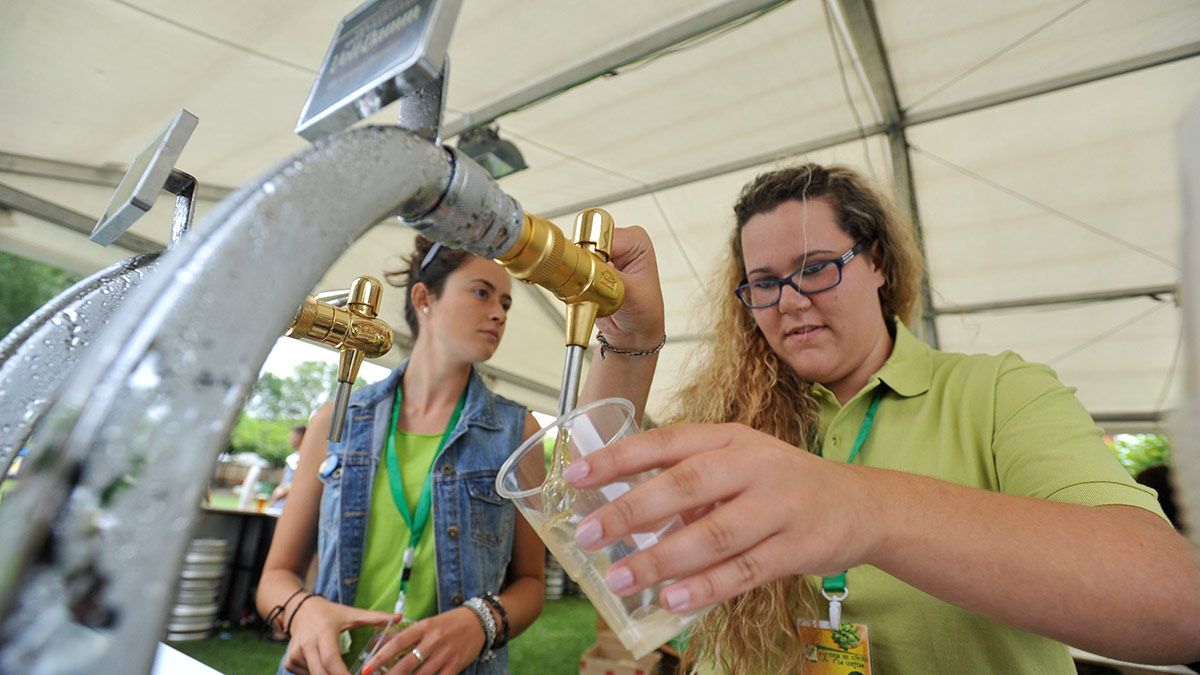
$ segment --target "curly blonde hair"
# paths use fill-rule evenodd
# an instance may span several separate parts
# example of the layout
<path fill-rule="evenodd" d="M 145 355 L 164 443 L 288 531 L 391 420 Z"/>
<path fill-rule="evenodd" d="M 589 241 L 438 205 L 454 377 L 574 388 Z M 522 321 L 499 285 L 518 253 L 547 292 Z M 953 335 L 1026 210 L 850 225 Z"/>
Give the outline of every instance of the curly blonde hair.
<path fill-rule="evenodd" d="M 834 209 L 839 226 L 856 241 L 869 244 L 869 251 L 883 271 L 885 282 L 879 291 L 884 320 L 890 324 L 895 316 L 909 325 L 920 313 L 924 263 L 910 223 L 900 216 L 888 198 L 852 169 L 842 166 L 824 167 L 809 163 L 759 175 L 744 187 L 734 208 L 736 226 L 710 298 L 716 307 L 715 339 L 706 343 L 707 357 L 699 359 L 694 379 L 674 396 L 675 421 L 719 423 L 737 422 L 771 435 L 797 447 L 812 450 L 818 447 L 819 428 L 818 405 L 809 386 L 771 349 L 752 316 L 731 291 L 746 279 L 740 231 L 753 216 L 772 211 L 785 202 L 826 199 Z M 694 626 L 684 663 L 706 662 L 730 673 L 800 672 L 802 668 L 797 616 L 819 617 L 817 586 L 799 575 L 777 579 L 718 605 Z"/>

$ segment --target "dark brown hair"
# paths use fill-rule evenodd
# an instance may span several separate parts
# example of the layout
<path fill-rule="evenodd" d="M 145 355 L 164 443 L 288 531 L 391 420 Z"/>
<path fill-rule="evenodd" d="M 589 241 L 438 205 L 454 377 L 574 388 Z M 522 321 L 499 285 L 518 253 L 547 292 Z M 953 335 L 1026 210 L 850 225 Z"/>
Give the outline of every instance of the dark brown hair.
<path fill-rule="evenodd" d="M 462 249 L 454 249 L 439 245 L 431 258 L 426 258 L 436 243 L 418 234 L 415 241 L 415 251 L 404 259 L 405 266 L 396 270 L 386 270 L 384 276 L 388 283 L 396 287 L 407 288 L 405 303 L 404 317 L 414 339 L 418 336 L 419 328 L 416 311 L 412 297 L 412 288 L 418 283 L 424 283 L 432 294 L 437 298 L 442 293 L 448 276 L 468 261 L 474 254 Z"/>

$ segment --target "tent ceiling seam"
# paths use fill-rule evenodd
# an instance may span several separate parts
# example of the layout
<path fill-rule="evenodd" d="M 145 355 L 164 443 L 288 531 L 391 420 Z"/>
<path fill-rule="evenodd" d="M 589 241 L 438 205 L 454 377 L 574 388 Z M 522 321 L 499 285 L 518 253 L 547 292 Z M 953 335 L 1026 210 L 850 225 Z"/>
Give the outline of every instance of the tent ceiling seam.
<path fill-rule="evenodd" d="M 982 68 L 1000 58 L 1022 44 L 1048 28 L 1091 2 L 1091 0 L 1081 0 L 1081 1 L 1025 34 L 1006 46 L 947 81 L 932 90 L 908 106 L 910 110 L 916 107 L 967 77 Z"/>
<path fill-rule="evenodd" d="M 1087 349 L 1093 345 L 1136 323 L 1167 306 L 1163 304 L 1156 304 L 1132 317 L 1122 322 L 1091 337 L 1072 348 L 1052 358 L 1045 361 L 1047 366 L 1053 366 L 1070 357 Z"/>
<path fill-rule="evenodd" d="M 998 94 L 974 99 L 923 113 L 907 114 L 897 125 L 875 124 L 865 130 L 866 137 L 884 133 L 896 128 L 905 130 L 916 126 L 1068 89 L 1200 56 L 1200 41 L 1124 61 L 1100 68 L 1042 81 L 1004 91 Z M 724 175 L 763 164 L 821 150 L 860 139 L 864 135 L 849 129 L 775 150 L 755 154 L 694 171 L 646 183 L 642 187 L 614 192 L 559 207 L 552 207 L 543 212 L 544 217 L 553 218 L 594 205 L 608 204 Z"/>
<path fill-rule="evenodd" d="M 958 173 L 1046 212 L 1103 238 L 1107 239 L 1141 255 L 1151 258 L 1173 269 L 1178 269 L 1178 265 L 1172 260 L 1106 231 L 1103 229 L 1064 212 L 989 178 L 939 156 L 910 142 L 909 147 L 918 153 Z"/>
<path fill-rule="evenodd" d="M 785 4 L 791 0 L 735 0 L 708 10 L 602 54 L 579 65 L 567 69 L 467 113 L 443 126 L 443 138 L 450 138 L 470 130 L 484 126 L 506 115 L 529 107 L 594 80 L 616 70 L 646 59 L 682 43 L 713 33 L 732 23 L 741 22 L 741 26 Z"/>
<path fill-rule="evenodd" d="M 195 28 L 162 15 L 153 12 L 125 0 L 110 0 L 112 2 L 193 35 L 200 37 L 242 53 L 268 61 L 308 75 L 316 76 L 317 70 L 262 52 L 258 51 L 232 41 Z"/>

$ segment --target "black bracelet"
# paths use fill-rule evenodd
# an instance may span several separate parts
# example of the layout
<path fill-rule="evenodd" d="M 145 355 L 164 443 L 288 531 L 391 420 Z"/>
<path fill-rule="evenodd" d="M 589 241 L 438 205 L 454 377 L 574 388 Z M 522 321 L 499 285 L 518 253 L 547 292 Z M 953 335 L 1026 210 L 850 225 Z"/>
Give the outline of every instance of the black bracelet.
<path fill-rule="evenodd" d="M 300 600 L 296 607 L 289 618 L 286 628 L 284 632 L 290 639 L 291 633 L 290 629 L 295 617 L 299 610 L 306 601 L 315 596 L 318 596 L 319 594 L 310 593 Z"/>
<path fill-rule="evenodd" d="M 506 611 L 497 596 L 489 592 L 485 592 L 482 597 L 485 601 L 495 609 L 500 616 L 502 623 L 502 629 L 499 639 L 492 645 L 492 649 L 498 649 L 504 647 L 509 639 L 510 629 L 509 619 Z"/>
<path fill-rule="evenodd" d="M 282 604 L 274 606 L 271 611 L 265 618 L 265 622 L 260 637 L 265 637 L 266 633 L 268 629 L 273 630 L 277 627 L 273 623 L 280 618 L 285 610 L 287 605 L 299 594 L 304 592 L 304 588 L 300 587 L 290 595 Z M 280 622 L 279 628 L 282 628 L 282 622 Z"/>

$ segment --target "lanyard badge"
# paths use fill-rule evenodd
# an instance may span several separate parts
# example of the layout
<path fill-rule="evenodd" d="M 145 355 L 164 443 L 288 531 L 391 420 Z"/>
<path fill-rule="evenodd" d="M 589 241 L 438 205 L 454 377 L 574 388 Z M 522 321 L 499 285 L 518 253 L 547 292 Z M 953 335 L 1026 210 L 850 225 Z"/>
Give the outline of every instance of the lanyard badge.
<path fill-rule="evenodd" d="M 395 437 L 402 397 L 402 387 L 397 385 L 392 416 L 385 447 L 385 461 L 390 491 L 395 504 L 410 532 L 409 540 L 403 554 L 403 563 L 397 599 L 394 610 L 400 621 L 404 620 L 405 598 L 412 571 L 416 548 L 424 534 L 431 512 L 431 490 L 433 463 L 445 447 L 453 430 L 457 427 L 466 399 L 466 390 L 461 396 L 444 432 L 429 470 L 426 474 L 414 513 L 410 512 L 399 468 L 399 462 L 395 444 Z"/>
<path fill-rule="evenodd" d="M 870 675 L 871 669 L 868 630 L 866 624 L 842 623 L 842 604 L 849 594 L 844 571 L 841 575 L 822 578 L 821 594 L 828 602 L 830 620 L 817 622 L 804 620 L 798 622 L 803 649 L 804 663 L 803 673 L 810 675 Z M 871 402 L 848 459 L 849 464 L 856 458 L 871 430 L 877 409 L 884 390 L 881 384 Z"/>

